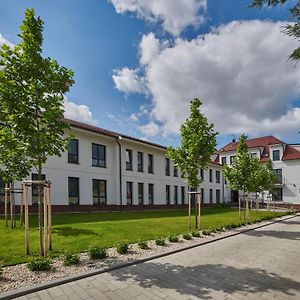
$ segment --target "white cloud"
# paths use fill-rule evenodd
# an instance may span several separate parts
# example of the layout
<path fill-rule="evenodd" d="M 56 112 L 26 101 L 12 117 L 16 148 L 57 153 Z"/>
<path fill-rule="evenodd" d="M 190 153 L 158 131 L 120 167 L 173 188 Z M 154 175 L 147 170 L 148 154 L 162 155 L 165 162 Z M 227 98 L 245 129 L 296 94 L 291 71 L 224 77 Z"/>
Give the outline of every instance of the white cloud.
<path fill-rule="evenodd" d="M 147 137 L 152 137 L 156 136 L 160 134 L 160 127 L 155 123 L 151 121 L 150 123 L 143 125 L 139 127 L 140 131 Z"/>
<path fill-rule="evenodd" d="M 190 100 L 197 97 L 203 100 L 203 110 L 211 122 L 214 122 L 218 131 L 223 134 L 238 134 L 242 132 L 249 134 L 272 133 L 276 135 L 293 133 L 299 129 L 300 119 L 300 108 L 292 108 L 292 101 L 300 98 L 300 68 L 293 62 L 288 61 L 288 57 L 292 50 L 298 46 L 298 42 L 281 32 L 284 22 L 255 21 L 232 22 L 215 29 L 211 32 L 190 41 L 177 38 L 174 45 L 162 48 L 150 55 L 151 59 L 146 59 L 141 62 L 148 62 L 144 67 L 143 79 L 152 100 L 151 120 L 158 121 L 162 124 L 162 133 L 166 135 L 179 133 L 180 125 L 188 115 Z M 143 57 L 143 46 L 139 55 Z"/>
<path fill-rule="evenodd" d="M 154 58 L 159 54 L 161 46 L 160 42 L 155 36 L 152 32 L 147 35 L 143 35 L 142 39 L 139 45 L 140 51 L 139 49 L 140 55 L 140 61 L 141 65 L 146 65 L 150 63 L 153 58 Z"/>
<path fill-rule="evenodd" d="M 138 70 L 132 69 L 126 67 L 118 70 L 114 70 L 114 74 L 112 77 L 115 83 L 115 85 L 117 89 L 126 93 L 141 93 L 145 92 L 145 87 L 143 78 L 138 77 Z"/>
<path fill-rule="evenodd" d="M 164 30 L 176 36 L 178 36 L 187 26 L 198 26 L 203 23 L 205 19 L 202 13 L 206 10 L 207 0 L 110 0 L 114 6 L 117 13 L 123 14 L 127 12 L 130 12 L 134 14 L 139 18 L 152 22 L 161 22 Z"/>
<path fill-rule="evenodd" d="M 82 122 L 92 124 L 96 124 L 97 122 L 93 117 L 92 112 L 91 112 L 89 107 L 85 105 L 79 105 L 66 99 L 65 99 L 64 103 L 65 115 L 66 118 Z"/>

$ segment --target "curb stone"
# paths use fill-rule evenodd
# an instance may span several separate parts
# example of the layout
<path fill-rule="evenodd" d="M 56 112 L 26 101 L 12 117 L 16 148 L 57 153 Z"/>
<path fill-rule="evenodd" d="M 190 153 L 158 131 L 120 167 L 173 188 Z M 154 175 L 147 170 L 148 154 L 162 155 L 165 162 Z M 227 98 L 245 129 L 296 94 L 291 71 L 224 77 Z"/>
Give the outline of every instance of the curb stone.
<path fill-rule="evenodd" d="M 128 262 L 120 263 L 114 265 L 106 268 L 105 269 L 89 271 L 62 278 L 48 282 L 21 288 L 17 290 L 13 291 L 7 292 L 0 294 L 0 300 L 8 300 L 17 298 L 23 296 L 46 289 L 69 283 L 75 281 L 86 278 L 116 270 L 134 265 L 140 264 L 146 262 L 174 254 L 191 249 L 215 242 L 232 237 L 254 230 L 261 228 L 287 220 L 300 216 L 297 214 L 293 215 L 289 215 L 278 220 L 273 220 L 269 221 L 265 224 L 256 226 L 252 228 L 244 229 L 238 231 L 223 237 L 217 237 L 207 241 L 197 244 L 188 246 L 178 249 L 163 253 L 150 256 L 140 259 L 133 260 Z"/>

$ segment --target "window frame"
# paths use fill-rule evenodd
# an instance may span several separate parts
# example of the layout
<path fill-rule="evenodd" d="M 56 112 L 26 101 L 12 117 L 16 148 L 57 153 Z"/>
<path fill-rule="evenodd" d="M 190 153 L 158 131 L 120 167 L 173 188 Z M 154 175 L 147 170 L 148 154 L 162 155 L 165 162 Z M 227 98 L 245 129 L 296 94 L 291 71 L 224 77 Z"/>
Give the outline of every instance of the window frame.
<path fill-rule="evenodd" d="M 221 163 L 222 165 L 226 165 L 227 163 L 227 157 L 225 156 L 224 155 L 221 159 Z"/>
<path fill-rule="evenodd" d="M 173 201 L 174 199 L 174 205 L 178 205 L 178 186 L 176 185 L 174 185 L 174 195 L 173 195 L 174 197 Z"/>
<path fill-rule="evenodd" d="M 272 160 L 275 161 L 280 161 L 280 150 L 276 149 L 278 150 L 272 150 Z M 278 153 L 278 160 L 276 155 L 276 160 L 274 154 L 274 153 Z"/>
<path fill-rule="evenodd" d="M 68 163 L 73 164 L 79 164 L 79 140 L 77 139 L 71 139 L 70 142 L 70 144 L 68 152 Z M 69 150 L 72 150 L 71 144 L 72 142 L 76 142 L 76 154 L 70 152 L 72 151 Z M 74 159 L 73 161 L 71 160 Z"/>
<path fill-rule="evenodd" d="M 186 199 L 185 194 L 185 186 L 181 186 L 181 203 L 182 205 L 185 204 L 185 197 Z"/>
<path fill-rule="evenodd" d="M 128 205 L 132 206 L 133 204 L 133 182 L 129 181 L 126 181 L 126 195 L 127 205 Z M 130 193 L 131 197 L 130 198 L 128 197 L 129 193 L 129 189 L 128 189 L 130 186 Z M 128 201 L 129 200 L 131 201 Z"/>
<path fill-rule="evenodd" d="M 210 168 L 209 171 L 209 182 L 212 183 L 213 183 L 213 169 Z"/>
<path fill-rule="evenodd" d="M 153 154 L 148 154 L 148 173 L 150 174 L 154 174 L 154 158 Z"/>
<path fill-rule="evenodd" d="M 107 167 L 106 158 L 106 145 L 94 143 L 92 143 L 92 166 L 95 167 L 105 168 Z M 102 148 L 103 148 L 104 152 L 104 160 L 101 160 L 100 157 L 100 153 L 99 149 Z M 96 157 L 93 156 L 94 152 L 94 146 L 96 146 L 97 151 Z M 104 161 L 104 165 L 101 165 L 99 162 L 103 161 L 102 162 Z M 95 165 L 94 160 L 98 161 L 97 162 Z"/>
<path fill-rule="evenodd" d="M 221 182 L 221 172 L 218 170 L 214 171 L 217 173 L 215 173 L 216 177 L 216 183 L 220 184 Z"/>
<path fill-rule="evenodd" d="M 149 183 L 148 186 L 148 201 L 149 205 L 154 205 L 154 185 L 153 183 Z"/>
<path fill-rule="evenodd" d="M 216 189 L 216 193 L 215 191 L 216 195 L 216 202 L 217 204 L 221 203 L 221 190 L 220 189 Z"/>
<path fill-rule="evenodd" d="M 137 153 L 137 171 L 140 172 L 144 172 L 144 157 L 143 152 L 139 151 Z"/>
<path fill-rule="evenodd" d="M 209 200 L 210 202 L 208 203 L 212 204 L 213 202 L 213 189 L 209 189 Z"/>
<path fill-rule="evenodd" d="M 80 205 L 80 179 L 79 177 L 75 177 L 69 176 L 68 179 L 68 205 L 76 205 L 76 206 Z M 73 180 L 77 182 L 77 191 L 78 195 L 74 195 L 76 196 L 70 194 L 71 190 L 70 192 L 70 180 Z M 70 203 L 70 198 L 76 198 L 74 197 L 78 197 L 78 199 L 77 203 Z"/>
<path fill-rule="evenodd" d="M 170 196 L 171 198 L 170 191 L 170 185 L 166 185 L 166 190 L 165 188 L 166 192 L 166 205 L 170 205 Z"/>
<path fill-rule="evenodd" d="M 144 183 L 140 182 L 138 182 L 138 205 L 144 205 Z M 141 191 L 140 189 L 141 187 Z"/>
<path fill-rule="evenodd" d="M 165 158 L 165 176 L 170 176 L 170 159 L 169 158 Z"/>
<path fill-rule="evenodd" d="M 126 170 L 129 171 L 133 171 L 132 155 L 132 149 L 126 149 L 125 152 L 125 156 Z M 129 160 L 130 161 L 127 161 L 127 157 Z M 128 157 L 127 156 L 128 154 Z"/>
<path fill-rule="evenodd" d="M 107 205 L 107 180 L 99 179 L 92 179 L 92 189 L 93 205 Z M 100 200 L 103 199 L 103 196 L 101 196 L 101 183 L 104 182 L 105 191 L 104 202 Z M 98 189 L 98 191 L 97 196 L 95 196 L 94 191 L 94 183 L 97 183 Z M 97 202 L 95 203 L 94 199 L 97 198 Z"/>

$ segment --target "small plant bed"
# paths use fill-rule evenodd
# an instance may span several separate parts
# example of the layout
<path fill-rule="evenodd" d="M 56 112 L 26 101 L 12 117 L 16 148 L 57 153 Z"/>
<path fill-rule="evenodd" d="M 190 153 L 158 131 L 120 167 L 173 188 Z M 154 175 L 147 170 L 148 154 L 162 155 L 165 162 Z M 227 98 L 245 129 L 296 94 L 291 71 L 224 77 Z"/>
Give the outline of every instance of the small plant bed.
<path fill-rule="evenodd" d="M 176 235 L 171 235 L 168 237 L 168 241 L 172 243 L 176 243 L 179 242 L 179 237 Z"/>
<path fill-rule="evenodd" d="M 187 233 L 185 234 L 182 235 L 182 236 L 184 240 L 192 240 L 192 238 L 191 234 Z"/>
<path fill-rule="evenodd" d="M 148 244 L 146 241 L 142 241 L 138 243 L 139 248 L 143 250 L 148 250 L 149 249 Z"/>
<path fill-rule="evenodd" d="M 61 255 L 53 259 L 34 257 L 30 261 L 32 271 L 28 268 L 27 263 L 4 267 L 2 277 L 0 275 L 0 293 L 18 289 L 25 286 L 29 286 L 35 284 L 39 284 L 60 278 L 94 270 L 102 270 L 120 263 L 128 262 L 145 258 L 185 248 L 191 246 L 200 245 L 208 241 L 232 235 L 236 231 L 255 228 L 257 224 L 248 225 L 240 228 L 228 229 L 225 231 L 218 230 L 214 235 L 206 235 L 203 239 L 199 231 L 192 231 L 189 235 L 195 237 L 189 240 L 182 238 L 180 243 L 176 242 L 168 242 L 167 247 L 163 247 L 172 234 L 167 238 L 162 238 L 139 242 L 134 244 L 120 243 L 117 247 L 107 248 L 103 248 L 97 245 L 91 245 L 87 251 L 79 254 L 67 252 L 69 255 Z M 145 243 L 148 248 L 143 250 Z M 179 240 L 178 236 L 175 236 L 175 240 Z M 80 262 L 77 265 L 78 257 Z M 211 232 L 207 228 L 205 231 Z M 119 255 L 118 251 L 123 253 Z"/>

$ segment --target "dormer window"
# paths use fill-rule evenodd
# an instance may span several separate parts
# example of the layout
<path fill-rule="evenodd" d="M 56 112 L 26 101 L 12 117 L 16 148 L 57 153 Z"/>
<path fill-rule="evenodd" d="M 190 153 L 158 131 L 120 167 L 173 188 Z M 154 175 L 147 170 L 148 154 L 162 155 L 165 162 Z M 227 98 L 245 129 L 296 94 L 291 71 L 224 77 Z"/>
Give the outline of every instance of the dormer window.
<path fill-rule="evenodd" d="M 280 159 L 280 150 L 273 150 L 272 155 L 273 153 L 273 161 L 279 161 Z"/>

